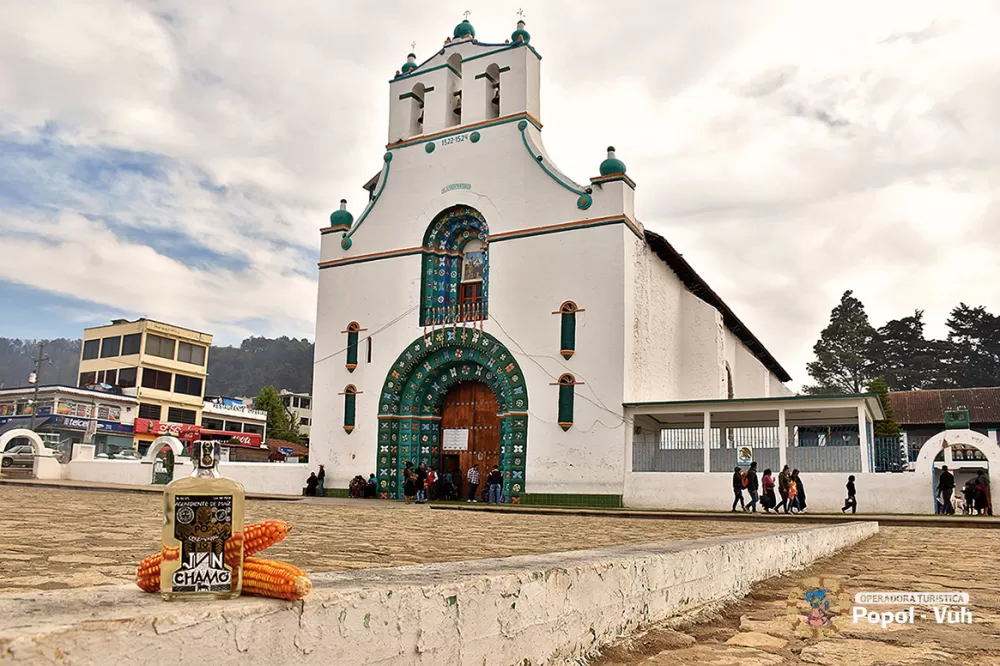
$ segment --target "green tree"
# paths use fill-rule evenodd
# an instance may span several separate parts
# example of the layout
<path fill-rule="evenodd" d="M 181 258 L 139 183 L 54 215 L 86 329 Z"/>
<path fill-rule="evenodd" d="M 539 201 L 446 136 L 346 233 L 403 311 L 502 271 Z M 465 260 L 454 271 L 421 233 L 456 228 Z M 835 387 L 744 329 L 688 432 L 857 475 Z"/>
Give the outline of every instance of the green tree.
<path fill-rule="evenodd" d="M 875 421 L 873 426 L 874 437 L 897 437 L 901 435 L 902 431 L 900 425 L 895 419 L 892 404 L 889 395 L 889 388 L 886 380 L 882 377 L 877 377 L 871 382 L 867 388 L 868 392 L 877 394 L 885 414 L 885 419 L 881 420 Z"/>
<path fill-rule="evenodd" d="M 983 306 L 971 307 L 962 303 L 952 310 L 946 323 L 949 330 L 944 352 L 944 373 L 950 386 L 962 388 L 996 386 L 1000 381 L 1000 318 L 990 313 Z"/>
<path fill-rule="evenodd" d="M 877 330 L 871 357 L 876 371 L 880 373 L 891 391 L 906 391 L 939 387 L 943 385 L 941 353 L 941 343 L 937 341 L 927 341 L 924 336 L 923 310 L 916 310 L 912 316 L 891 320 Z"/>
<path fill-rule="evenodd" d="M 848 290 L 843 295 L 839 304 L 832 310 L 828 326 L 822 332 L 820 338 L 813 349 L 817 359 L 807 364 L 808 373 L 818 383 L 814 386 L 805 387 L 805 392 L 816 394 L 845 393 L 860 393 L 875 378 L 875 368 L 872 360 L 873 348 L 876 332 L 870 323 L 863 304 Z"/>
<path fill-rule="evenodd" d="M 254 402 L 254 408 L 267 412 L 267 434 L 269 438 L 279 439 L 299 443 L 299 437 L 297 432 L 291 429 L 289 417 L 278 391 L 272 386 L 264 386 L 260 391 Z"/>

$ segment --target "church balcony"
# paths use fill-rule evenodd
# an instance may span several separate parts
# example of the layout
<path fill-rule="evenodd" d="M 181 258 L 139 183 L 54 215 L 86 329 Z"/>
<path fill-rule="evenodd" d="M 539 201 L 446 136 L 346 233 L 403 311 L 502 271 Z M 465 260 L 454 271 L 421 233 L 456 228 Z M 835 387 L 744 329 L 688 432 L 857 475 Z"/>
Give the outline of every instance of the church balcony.
<path fill-rule="evenodd" d="M 470 322 L 485 321 L 488 317 L 487 303 L 478 301 L 431 308 L 427 310 L 422 318 L 424 326 L 447 326 Z"/>

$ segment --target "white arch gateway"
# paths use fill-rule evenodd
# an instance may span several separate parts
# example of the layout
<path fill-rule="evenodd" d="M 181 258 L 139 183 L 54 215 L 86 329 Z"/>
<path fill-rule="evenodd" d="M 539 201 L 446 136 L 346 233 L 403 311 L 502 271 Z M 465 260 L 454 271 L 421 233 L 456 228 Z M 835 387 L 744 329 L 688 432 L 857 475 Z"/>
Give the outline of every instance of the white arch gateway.
<path fill-rule="evenodd" d="M 981 433 L 968 429 L 954 429 L 943 431 L 932 437 L 922 445 L 915 464 L 915 473 L 920 477 L 928 480 L 929 485 L 928 494 L 928 501 L 933 510 L 934 460 L 939 453 L 957 445 L 970 446 L 977 449 L 983 453 L 987 462 L 991 493 L 996 493 L 1000 488 L 1000 445 Z"/>
<path fill-rule="evenodd" d="M 35 455 L 33 469 L 33 476 L 38 479 L 62 479 L 62 469 L 52 450 L 45 446 L 44 440 L 35 431 L 25 428 L 16 428 L 0 435 L 0 451 L 3 451 L 11 440 L 22 437 L 28 439 Z"/>

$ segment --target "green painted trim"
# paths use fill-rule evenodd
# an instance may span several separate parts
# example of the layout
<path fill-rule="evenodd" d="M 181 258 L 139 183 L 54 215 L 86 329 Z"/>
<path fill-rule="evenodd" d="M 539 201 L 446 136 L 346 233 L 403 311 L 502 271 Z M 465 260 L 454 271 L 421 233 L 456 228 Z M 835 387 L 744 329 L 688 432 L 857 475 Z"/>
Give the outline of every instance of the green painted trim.
<path fill-rule="evenodd" d="M 525 47 L 529 50 L 540 60 L 542 59 L 541 55 L 531 46 L 529 44 L 522 42 L 517 42 L 494 50 L 464 58 L 463 63 L 482 58 L 521 47 Z"/>
<path fill-rule="evenodd" d="M 623 508 L 623 495 L 603 494 L 566 494 L 544 493 L 526 493 L 521 496 L 520 505 L 555 506 L 598 507 L 606 508 Z"/>
<path fill-rule="evenodd" d="M 461 79 L 462 77 L 461 73 L 456 70 L 448 63 L 443 63 L 443 64 L 425 69 L 426 70 L 415 69 L 408 73 L 401 73 L 400 75 L 389 81 L 391 83 L 415 76 L 415 75 L 429 72 L 445 68 L 449 69 Z"/>
<path fill-rule="evenodd" d="M 347 232 L 341 242 L 342 249 L 349 249 L 351 246 L 350 238 L 367 217 L 378 201 L 387 183 L 389 175 L 392 157 L 392 153 L 388 152 L 384 154 L 385 169 L 382 175 L 380 187 L 374 196 L 356 222 Z"/>
<path fill-rule="evenodd" d="M 540 125 L 527 114 L 519 114 L 508 118 L 488 123 L 480 124 L 476 124 L 452 131 L 434 134 L 432 139 L 424 138 L 417 138 L 404 142 L 393 144 L 386 148 L 390 151 L 426 142 L 430 140 L 437 140 L 448 137 L 466 133 L 473 130 L 478 130 L 510 123 L 524 121 L 530 122 L 535 128 L 541 131 Z"/>
<path fill-rule="evenodd" d="M 555 175 L 545 164 L 542 155 L 536 155 L 529 144 L 526 133 L 527 122 L 523 120 L 518 123 L 518 128 L 521 133 L 523 143 L 527 151 L 532 158 L 549 177 L 564 188 L 578 196 L 577 203 L 578 208 L 586 210 L 592 205 L 593 201 L 591 195 L 582 190 L 575 188 L 565 182 Z"/>
<path fill-rule="evenodd" d="M 350 373 L 357 367 L 358 345 L 358 339 L 359 335 L 357 331 L 352 331 L 348 333 L 348 344 L 346 366 Z"/>
<path fill-rule="evenodd" d="M 431 92 L 432 92 L 436 89 L 432 86 L 428 87 L 425 87 L 424 92 L 425 94 Z"/>
<path fill-rule="evenodd" d="M 410 248 L 389 253 L 381 253 L 376 256 L 362 257 L 354 259 L 347 259 L 333 264 L 319 265 L 319 270 L 341 266 L 345 266 L 359 264 L 384 259 L 389 259 L 406 256 L 422 254 L 422 248 Z"/>
<path fill-rule="evenodd" d="M 560 352 L 563 357 L 568 360 L 573 354 L 575 350 L 576 316 L 576 312 L 563 312 L 561 315 L 561 330 L 560 343 L 561 347 Z"/>
<path fill-rule="evenodd" d="M 340 488 L 324 488 L 324 492 L 323 497 L 349 498 L 349 490 Z M 305 495 L 305 488 L 303 488 L 302 494 Z"/>
<path fill-rule="evenodd" d="M 503 73 L 511 70 L 512 69 L 508 66 L 504 66 L 504 67 L 498 69 L 499 73 Z"/>
<path fill-rule="evenodd" d="M 422 104 L 424 103 L 424 100 L 416 95 L 416 94 L 412 92 L 408 92 L 399 96 L 399 100 L 403 100 L 409 98 L 415 99 Z"/>
<path fill-rule="evenodd" d="M 559 385 L 558 408 L 558 422 L 560 426 L 564 431 L 568 431 L 572 425 L 574 420 L 574 403 L 575 385 Z"/>
<path fill-rule="evenodd" d="M 621 404 L 625 407 L 662 406 L 701 404 L 723 404 L 746 403 L 759 403 L 789 401 L 817 401 L 837 399 L 878 399 L 878 395 L 874 393 L 863 393 L 860 394 L 801 395 L 778 397 L 744 398 L 700 400 L 666 401 L 640 402 L 626 402 Z"/>
<path fill-rule="evenodd" d="M 498 82 L 487 72 L 483 72 L 474 76 L 475 80 L 478 80 L 482 78 L 487 78 L 490 82 L 494 83 Z"/>
<path fill-rule="evenodd" d="M 639 238 L 643 237 L 635 228 L 628 224 L 627 219 L 623 217 L 610 220 L 602 220 L 591 223 L 586 223 L 569 227 L 535 230 L 527 230 L 521 233 L 514 232 L 497 239 L 488 238 L 488 242 L 492 244 L 509 240 L 521 239 L 531 237 L 571 231 L 582 229 L 592 228 L 614 224 L 624 224 Z"/>

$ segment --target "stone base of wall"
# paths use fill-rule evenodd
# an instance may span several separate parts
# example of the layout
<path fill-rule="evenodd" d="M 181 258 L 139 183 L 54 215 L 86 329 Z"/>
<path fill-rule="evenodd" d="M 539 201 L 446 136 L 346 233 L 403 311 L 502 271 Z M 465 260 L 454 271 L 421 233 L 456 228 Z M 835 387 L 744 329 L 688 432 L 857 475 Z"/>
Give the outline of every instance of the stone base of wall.
<path fill-rule="evenodd" d="M 623 507 L 621 495 L 605 494 L 573 494 L 551 493 L 526 493 L 521 496 L 520 505 L 549 506 L 586 507 L 611 508 L 619 508 Z"/>
<path fill-rule="evenodd" d="M 227 602 L 166 602 L 131 587 L 115 586 L 0 596 L 0 661 L 71 664 L 114 663 L 118 666 L 173 663 L 308 664 L 478 664 L 499 666 L 571 663 L 645 624 L 696 612 L 712 605 L 742 598 L 757 581 L 800 567 L 876 534 L 877 522 L 857 523 L 692 541 L 314 575 L 314 592 L 299 603 L 247 597 Z"/>

